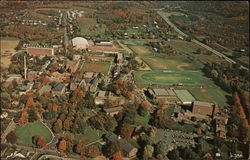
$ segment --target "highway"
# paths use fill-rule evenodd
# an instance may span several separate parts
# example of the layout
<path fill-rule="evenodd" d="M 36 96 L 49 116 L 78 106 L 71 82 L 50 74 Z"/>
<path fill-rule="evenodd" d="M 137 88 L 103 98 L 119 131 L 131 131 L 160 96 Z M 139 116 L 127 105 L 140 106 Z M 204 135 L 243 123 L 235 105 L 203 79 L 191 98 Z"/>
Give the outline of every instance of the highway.
<path fill-rule="evenodd" d="M 232 63 L 236 64 L 237 63 L 233 60 L 229 58 L 223 54 L 217 51 L 210 47 L 205 44 L 193 39 L 191 41 L 210 51 L 220 57 L 224 59 L 230 63 Z M 176 27 L 168 18 L 165 14 L 164 16 L 164 13 L 160 11 L 157 11 L 157 12 L 170 26 L 174 28 L 175 31 L 184 37 L 188 37 L 188 35 L 183 32 Z M 248 68 L 241 65 L 241 68 L 248 70 L 249 70 Z"/>

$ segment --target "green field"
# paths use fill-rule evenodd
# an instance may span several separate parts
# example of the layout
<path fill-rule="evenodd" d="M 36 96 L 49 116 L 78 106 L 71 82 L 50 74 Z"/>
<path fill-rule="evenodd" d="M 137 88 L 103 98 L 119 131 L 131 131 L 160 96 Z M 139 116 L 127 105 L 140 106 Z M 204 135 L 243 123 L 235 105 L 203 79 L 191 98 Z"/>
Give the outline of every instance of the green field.
<path fill-rule="evenodd" d="M 213 102 L 218 104 L 220 108 L 223 108 L 224 106 L 228 106 L 228 104 L 226 96 L 232 96 L 228 93 L 227 93 L 217 86 L 213 85 L 211 87 L 197 88 L 189 88 L 189 90 L 196 99 L 202 101 Z"/>
<path fill-rule="evenodd" d="M 107 74 L 108 71 L 110 66 L 110 62 L 96 62 L 86 61 L 81 63 L 84 63 L 80 65 L 82 65 L 82 66 L 79 71 L 81 73 L 83 73 L 87 71 L 88 72 L 95 72 L 100 73 Z"/>
<path fill-rule="evenodd" d="M 30 146 L 34 146 L 34 144 L 32 142 L 32 137 L 35 136 L 41 136 L 45 137 L 45 139 L 47 143 L 51 141 L 52 137 L 52 135 L 50 131 L 40 122 L 33 122 L 35 123 L 30 123 L 25 125 L 19 126 L 17 127 L 16 132 L 18 138 L 21 145 Z"/>
<path fill-rule="evenodd" d="M 203 73 L 198 71 L 181 72 L 172 72 L 166 73 L 161 70 L 156 70 L 152 71 L 134 71 L 135 81 L 136 79 L 137 84 L 143 83 L 142 84 L 161 83 L 190 83 L 199 85 L 202 84 L 207 81 L 207 78 L 203 76 Z"/>
<path fill-rule="evenodd" d="M 101 138 L 104 133 L 103 131 L 91 128 L 92 127 L 86 127 L 84 134 L 75 134 L 75 136 L 74 136 L 76 141 L 80 141 L 79 140 L 84 138 L 85 140 L 85 142 L 83 143 L 87 144 L 97 140 Z"/>

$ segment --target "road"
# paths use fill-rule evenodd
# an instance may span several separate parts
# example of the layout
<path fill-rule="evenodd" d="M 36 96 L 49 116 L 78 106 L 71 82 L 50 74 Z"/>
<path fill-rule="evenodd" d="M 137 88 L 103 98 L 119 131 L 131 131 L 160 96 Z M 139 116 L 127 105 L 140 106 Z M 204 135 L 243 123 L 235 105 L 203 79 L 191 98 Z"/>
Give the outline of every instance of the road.
<path fill-rule="evenodd" d="M 224 59 L 230 63 L 232 63 L 236 64 L 237 63 L 233 60 L 229 58 L 223 54 L 217 51 L 210 47 L 205 44 L 193 39 L 194 40 L 190 40 L 193 42 L 197 44 L 211 52 Z M 184 37 L 188 37 L 188 35 L 183 32 L 176 27 L 168 18 L 165 14 L 164 16 L 164 13 L 160 11 L 157 11 L 158 14 L 173 28 L 174 28 L 175 31 Z M 248 68 L 241 65 L 241 68 L 248 70 L 249 70 Z"/>

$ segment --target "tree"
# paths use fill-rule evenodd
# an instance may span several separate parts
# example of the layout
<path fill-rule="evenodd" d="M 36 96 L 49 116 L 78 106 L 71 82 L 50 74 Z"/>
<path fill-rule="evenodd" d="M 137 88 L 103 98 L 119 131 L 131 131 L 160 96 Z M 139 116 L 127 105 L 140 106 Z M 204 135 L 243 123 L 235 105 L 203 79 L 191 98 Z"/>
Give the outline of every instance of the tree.
<path fill-rule="evenodd" d="M 141 107 L 141 105 L 138 110 L 138 114 L 141 116 L 145 117 L 148 113 L 145 107 Z"/>
<path fill-rule="evenodd" d="M 144 148 L 143 154 L 143 158 L 146 159 L 148 159 L 152 157 L 153 156 L 154 148 L 152 145 L 146 145 Z"/>
<path fill-rule="evenodd" d="M 66 140 L 62 139 L 59 143 L 59 144 L 58 148 L 60 152 L 64 152 L 66 149 L 67 144 Z"/>
<path fill-rule="evenodd" d="M 95 145 L 92 145 L 86 148 L 88 149 L 85 151 L 86 156 L 93 158 L 98 156 L 101 155 L 101 152 L 99 148 Z"/>
<path fill-rule="evenodd" d="M 106 145 L 106 152 L 104 152 L 108 155 L 106 156 L 109 157 L 113 156 L 116 152 L 120 152 L 121 151 L 121 147 L 119 142 L 117 141 L 113 141 L 115 142 L 111 142 Z"/>
<path fill-rule="evenodd" d="M 112 157 L 113 157 L 114 160 L 122 160 L 122 155 L 120 151 L 119 152 L 115 152 Z"/>
<path fill-rule="evenodd" d="M 28 113 L 28 120 L 29 122 L 33 122 L 37 120 L 38 118 L 37 114 L 34 109 L 29 110 L 27 111 Z"/>
<path fill-rule="evenodd" d="M 165 141 L 161 141 L 158 143 L 157 144 L 155 148 L 155 151 L 156 155 L 160 154 L 164 157 L 165 157 L 168 151 L 168 146 L 166 142 Z"/>
<path fill-rule="evenodd" d="M 59 118 L 54 124 L 53 129 L 55 133 L 60 133 L 62 130 L 62 122 Z"/>
<path fill-rule="evenodd" d="M 39 136 L 37 139 L 36 143 L 39 148 L 44 148 L 46 145 L 46 141 L 44 137 L 43 136 Z"/>
<path fill-rule="evenodd" d="M 87 140 L 86 139 L 82 139 L 78 141 L 76 148 L 77 153 L 82 154 L 80 155 L 84 155 L 86 150 L 85 144 L 83 143 Z"/>
<path fill-rule="evenodd" d="M 235 105 L 241 105 L 241 102 L 237 92 L 235 91 L 234 90 L 232 97 L 234 106 Z"/>
<path fill-rule="evenodd" d="M 124 124 L 123 125 L 120 130 L 120 133 L 121 137 L 126 139 L 131 137 L 131 136 L 133 132 L 133 128 L 129 125 L 131 124 L 126 123 Z"/>
<path fill-rule="evenodd" d="M 6 137 L 7 141 L 11 143 L 12 144 L 16 143 L 17 142 L 17 138 L 16 133 L 15 131 L 12 131 L 8 133 Z"/>

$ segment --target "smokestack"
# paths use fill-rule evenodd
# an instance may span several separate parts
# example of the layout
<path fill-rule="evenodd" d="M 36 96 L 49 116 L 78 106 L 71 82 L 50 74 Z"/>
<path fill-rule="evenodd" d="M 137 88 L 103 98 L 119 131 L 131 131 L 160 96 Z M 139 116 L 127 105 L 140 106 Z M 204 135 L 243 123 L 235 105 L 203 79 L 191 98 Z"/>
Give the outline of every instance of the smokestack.
<path fill-rule="evenodd" d="M 27 78 L 27 71 L 26 60 L 26 56 L 24 54 L 24 75 L 25 81 Z"/>

